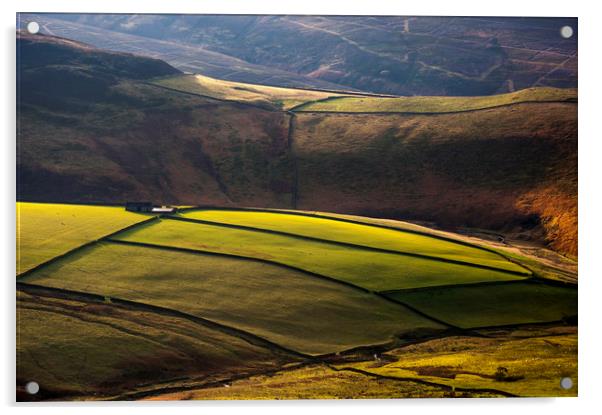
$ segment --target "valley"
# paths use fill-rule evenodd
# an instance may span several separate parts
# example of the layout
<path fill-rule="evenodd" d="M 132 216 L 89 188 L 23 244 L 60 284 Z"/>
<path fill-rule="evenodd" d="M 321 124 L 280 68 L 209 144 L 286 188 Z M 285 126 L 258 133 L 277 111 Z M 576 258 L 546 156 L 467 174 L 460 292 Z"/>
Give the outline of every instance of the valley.
<path fill-rule="evenodd" d="M 552 27 L 545 21 L 504 20 L 484 19 L 482 33 L 468 30 L 479 21 L 457 17 L 442 26 L 439 18 L 366 18 L 275 16 L 235 16 L 231 27 L 218 16 L 97 16 L 33 15 L 42 25 L 42 34 L 17 33 L 18 72 L 17 131 L 17 400 L 313 399 L 455 397 L 577 396 L 578 270 L 578 219 L 576 50 L 574 44 L 550 39 Z M 296 35 L 295 49 L 268 53 L 273 35 L 285 44 Z M 183 39 L 170 26 L 187 23 L 199 37 Z M 30 396 L 23 386 L 34 378 L 40 385 L 40 394 Z M 574 378 L 573 389 L 561 389 L 559 378 Z M 167 26 L 160 37 L 152 29 L 158 22 Z M 382 40 L 401 31 L 395 42 Z M 330 50 L 334 61 L 316 49 Z"/>
<path fill-rule="evenodd" d="M 24 200 L 84 202 L 99 201 L 122 203 L 126 200 L 160 200 L 166 203 L 289 208 L 427 221 L 449 228 L 464 227 L 491 229 L 541 242 L 555 250 L 572 257 L 576 256 L 576 138 L 577 92 L 571 89 L 538 88 L 484 98 L 346 96 L 342 93 L 266 87 L 180 75 L 157 76 L 149 75 L 141 81 L 120 73 L 90 96 L 53 95 L 49 103 L 36 96 L 23 96 L 20 105 L 19 197 Z M 23 77 L 46 76 L 49 65 L 24 71 Z M 78 52 L 72 58 L 61 71 L 78 73 Z M 35 43 L 23 45 L 24 60 L 30 47 L 37 47 Z M 371 202 L 379 197 L 378 208 Z"/>

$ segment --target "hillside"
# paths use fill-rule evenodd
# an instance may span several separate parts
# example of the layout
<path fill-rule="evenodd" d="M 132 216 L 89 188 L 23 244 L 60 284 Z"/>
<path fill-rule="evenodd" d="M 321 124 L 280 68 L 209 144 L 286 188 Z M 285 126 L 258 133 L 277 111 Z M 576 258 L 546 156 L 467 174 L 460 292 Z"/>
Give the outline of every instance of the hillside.
<path fill-rule="evenodd" d="M 508 100 L 508 95 L 480 98 L 479 105 L 466 112 L 465 100 L 450 98 L 414 98 L 395 114 L 358 114 L 310 112 L 306 108 L 344 100 L 354 111 L 356 100 L 368 100 L 376 109 L 402 98 L 353 97 L 315 103 L 333 94 L 329 92 L 241 85 L 202 78 L 200 84 L 161 61 L 94 49 L 85 45 L 52 37 L 20 35 L 17 40 L 21 60 L 18 141 L 18 200 L 122 203 L 127 200 L 151 200 L 164 203 L 291 208 L 431 221 L 446 227 L 466 226 L 509 232 L 521 238 L 545 242 L 560 252 L 577 256 L 577 107 L 575 90 L 537 89 L 516 93 L 530 96 L 527 102 Z M 405 114 L 424 107 L 436 110 L 428 114 Z M 312 102 L 298 112 L 294 106 L 307 100 Z M 33 61 L 34 53 L 45 58 Z"/>
<path fill-rule="evenodd" d="M 351 97 L 340 96 L 330 97 L 300 105 L 295 108 L 295 112 L 324 112 L 377 113 L 447 113 L 472 111 L 523 103 L 570 102 L 576 101 L 577 93 L 575 89 L 564 89 L 544 87 L 524 89 L 516 92 L 487 96 L 471 97 L 437 97 L 433 96 L 395 97 L 388 98 L 378 97 Z"/>
<path fill-rule="evenodd" d="M 181 72 L 162 61 L 130 54 L 103 51 L 82 43 L 52 36 L 31 35 L 25 32 L 17 32 L 17 46 L 19 97 L 19 104 L 50 105 L 55 109 L 58 99 L 65 109 L 75 109 L 70 106 L 77 107 L 73 100 L 92 101 L 97 103 L 123 100 L 127 101 L 127 97 L 119 94 L 112 94 L 110 88 L 118 82 L 127 79 L 141 80 L 155 77 L 177 74 Z"/>
<path fill-rule="evenodd" d="M 210 97 L 221 100 L 247 103 L 267 109 L 276 109 L 289 110 L 310 101 L 318 101 L 338 97 L 346 97 L 345 93 L 303 89 L 284 88 L 244 83 L 226 81 L 197 74 L 193 75 L 171 76 L 156 80 L 154 84 L 177 90 Z"/>
<path fill-rule="evenodd" d="M 41 23 L 43 32 L 81 40 L 99 47 L 138 53 L 140 48 L 186 72 L 199 73 L 222 79 L 281 86 L 311 87 L 406 95 L 489 95 L 532 87 L 547 86 L 564 88 L 577 87 L 577 51 L 578 23 L 576 18 L 527 18 L 403 16 L 196 15 L 58 14 L 21 14 L 22 21 L 35 20 Z M 558 34 L 563 25 L 571 25 L 576 35 L 566 40 Z"/>
<path fill-rule="evenodd" d="M 386 225 L 373 223 L 370 218 L 345 218 L 329 214 L 283 210 L 186 208 L 172 214 L 139 214 L 108 206 L 18 203 L 17 212 L 23 235 L 16 248 L 35 268 L 20 268 L 17 280 L 17 377 L 19 400 L 72 399 L 95 400 L 156 398 L 166 394 L 192 393 L 227 398 L 214 389 L 232 385 L 239 396 L 308 397 L 345 397 L 352 382 L 358 397 L 456 396 L 527 396 L 576 395 L 576 389 L 557 392 L 559 376 L 576 376 L 577 284 L 552 281 L 533 269 L 526 257 L 512 256 L 484 240 L 467 241 L 457 234 L 440 235 L 434 230 L 398 221 Z M 31 378 L 40 383 L 40 395 L 26 395 L 21 387 Z M 387 375 L 387 387 L 377 392 L 369 377 Z M 274 376 L 283 387 L 276 387 L 266 376 Z M 500 366 L 507 367 L 507 374 L 495 376 Z M 349 371 L 369 378 L 344 376 Z M 311 377 L 311 387 L 305 386 L 305 376 Z M 50 242 L 60 248 L 49 252 Z M 462 367 L 452 362 L 461 357 Z M 534 360 L 535 366 L 520 363 Z"/>

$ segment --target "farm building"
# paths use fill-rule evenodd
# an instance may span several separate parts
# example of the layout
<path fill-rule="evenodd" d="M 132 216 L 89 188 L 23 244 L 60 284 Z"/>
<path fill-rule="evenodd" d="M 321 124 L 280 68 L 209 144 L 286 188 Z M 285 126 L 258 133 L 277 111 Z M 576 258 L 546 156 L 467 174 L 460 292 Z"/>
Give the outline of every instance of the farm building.
<path fill-rule="evenodd" d="M 127 202 L 125 208 L 128 211 L 136 212 L 157 213 L 174 213 L 178 210 L 174 207 L 164 206 L 156 206 L 151 202 Z"/>
<path fill-rule="evenodd" d="M 151 212 L 153 208 L 153 204 L 150 202 L 127 202 L 125 208 L 127 211 L 138 212 Z"/>

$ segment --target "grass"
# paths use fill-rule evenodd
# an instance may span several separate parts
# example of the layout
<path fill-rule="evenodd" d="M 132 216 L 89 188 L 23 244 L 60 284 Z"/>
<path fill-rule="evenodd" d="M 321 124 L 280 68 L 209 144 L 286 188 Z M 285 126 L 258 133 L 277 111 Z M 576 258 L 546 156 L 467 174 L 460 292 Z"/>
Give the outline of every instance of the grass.
<path fill-rule="evenodd" d="M 70 250 L 123 228 L 149 218 L 149 216 L 125 211 L 122 207 L 94 206 L 82 205 L 36 203 L 17 202 L 17 275 Z"/>
<path fill-rule="evenodd" d="M 282 371 L 274 375 L 266 376 L 257 376 L 233 382 L 226 387 L 222 386 L 183 392 L 160 395 L 150 399 L 165 400 L 234 400 L 267 399 L 271 400 L 292 399 L 386 399 L 394 398 L 447 397 L 451 394 L 442 388 L 401 381 L 376 379 L 355 373 L 345 372 L 338 372 L 323 365 L 312 365 L 312 366 L 291 370 Z"/>
<path fill-rule="evenodd" d="M 375 291 L 454 284 L 461 284 L 488 281 L 519 280 L 523 278 L 512 274 L 441 262 L 436 260 L 429 260 L 336 245 L 324 242 L 306 241 L 290 237 L 202 224 L 190 223 L 171 220 L 162 220 L 150 226 L 144 226 L 119 234 L 116 238 L 123 240 L 238 255 L 278 262 L 330 277 Z"/>
<path fill-rule="evenodd" d="M 355 289 L 272 265 L 208 255 L 199 255 L 158 249 L 127 246 L 110 243 L 102 243 L 97 246 L 45 267 L 28 276 L 26 282 L 47 286 L 93 293 L 170 308 L 251 332 L 290 349 L 309 354 L 322 354 L 344 350 L 359 346 L 386 343 L 398 336 L 417 331 L 442 329 L 441 325 L 426 319 L 403 307 Z"/>
<path fill-rule="evenodd" d="M 396 229 L 453 239 L 457 239 L 467 243 L 479 246 L 483 246 L 508 258 L 512 261 L 517 264 L 518 269 L 528 269 L 522 266 L 527 267 L 539 276 L 547 279 L 572 283 L 576 281 L 576 272 L 571 272 L 569 267 L 565 267 L 564 269 L 557 266 L 563 264 L 546 263 L 533 256 L 526 256 L 525 253 L 512 246 L 508 247 L 495 242 L 493 243 L 483 239 L 480 239 L 457 233 L 450 232 L 427 227 L 404 221 L 399 220 L 376 218 L 371 217 L 324 212 L 304 211 L 308 214 L 313 214 L 330 218 L 350 220 L 362 223 L 390 227 Z M 572 259 L 553 254 L 552 251 L 547 250 L 545 255 L 553 255 L 554 261 L 561 260 L 567 265 L 572 265 L 577 263 Z"/>
<path fill-rule="evenodd" d="M 525 396 L 576 396 L 577 388 L 566 391 L 558 387 L 561 376 L 577 379 L 577 335 L 574 327 L 504 329 L 480 329 L 486 337 L 448 337 L 396 348 L 374 359 L 358 352 L 346 363 L 338 359 L 334 369 L 323 364 L 297 368 L 286 366 L 300 359 L 285 349 L 312 355 L 329 354 L 360 347 L 386 344 L 391 346 L 444 331 L 446 327 L 413 311 L 368 292 L 277 265 L 209 254 L 172 251 L 169 246 L 244 256 L 290 265 L 385 294 L 434 318 L 465 329 L 556 321 L 577 315 L 577 290 L 528 281 L 512 274 L 274 234 L 165 219 L 161 219 L 117 234 L 113 239 L 162 245 L 167 248 L 138 246 L 101 241 L 47 265 L 23 277 L 23 282 L 106 296 L 105 304 L 30 295 L 17 292 L 17 391 L 19 399 L 31 399 L 23 390 L 23 384 L 34 378 L 42 387 L 41 399 L 65 398 L 94 399 L 150 390 L 158 385 L 185 386 L 187 391 L 156 395 L 160 399 L 262 399 L 454 397 L 499 396 L 479 389 L 490 389 Z M 473 261 L 486 265 L 504 263 L 495 253 L 422 235 L 314 217 L 281 213 L 210 209 L 183 212 L 184 217 L 284 231 L 312 237 Z M 47 238 L 78 246 L 149 216 L 132 214 L 119 208 L 89 206 L 19 203 L 21 245 L 25 236 L 46 233 Z M 273 343 L 247 340 L 182 318 L 115 305 L 116 298 L 177 310 L 259 336 Z M 458 391 L 407 381 L 411 379 L 475 391 Z M 230 386 L 202 388 L 203 382 L 218 381 Z M 258 371 L 283 369 L 273 375 L 256 375 Z M 423 227 L 395 222 L 399 226 L 418 231 Z M 383 220 L 364 218 L 368 222 L 390 224 Z M 363 370 L 369 374 L 349 372 L 348 368 Z M 505 283 L 465 285 L 485 281 Z M 230 377 L 250 376 L 230 383 Z"/>
<path fill-rule="evenodd" d="M 322 218 L 280 213 L 228 210 L 209 210 L 186 211 L 182 216 L 189 218 L 286 232 L 333 241 L 350 243 L 364 246 L 426 255 L 477 264 L 529 274 L 528 270 L 507 260 L 496 253 L 419 234 L 400 231 Z"/>
<path fill-rule="evenodd" d="M 467 227 L 495 230 L 519 228 L 527 217 L 541 218 L 541 226 L 526 232 L 541 242 L 541 228 L 545 229 L 545 239 L 552 247 L 569 246 L 559 251 L 576 255 L 577 179 L 576 147 L 577 105 L 542 103 L 520 107 L 503 107 L 488 111 L 455 113 L 431 117 L 416 115 L 341 114 L 299 113 L 295 118 L 294 150 L 297 156 L 298 180 L 298 209 L 343 212 L 359 215 L 432 221 L 446 228 Z"/>
<path fill-rule="evenodd" d="M 155 84 L 187 92 L 194 93 L 220 99 L 237 101 L 270 107 L 275 107 L 286 110 L 308 101 L 323 99 L 334 96 L 344 96 L 344 94 L 327 92 L 276 87 L 235 82 L 217 79 L 197 74 L 198 75 L 181 75 L 155 80 Z"/>
<path fill-rule="evenodd" d="M 269 369 L 281 366 L 283 358 L 262 347 L 250 344 L 242 339 L 178 318 L 103 304 L 88 303 L 80 301 L 33 296 L 22 292 L 17 292 L 17 385 L 22 387 L 27 381 L 36 380 L 40 385 L 42 398 L 66 397 L 73 395 L 93 396 L 115 394 L 135 390 L 139 385 L 160 382 L 185 376 L 229 376 L 260 368 Z M 23 400 L 28 400 L 32 397 L 22 393 Z"/>
<path fill-rule="evenodd" d="M 400 291 L 387 294 L 392 299 L 399 300 L 416 308 L 423 312 L 459 327 L 468 328 L 517 324 L 551 322 L 577 315 L 577 289 L 546 285 L 541 283 L 525 282 L 514 282 L 516 283 L 470 286 L 444 287 L 408 292 Z"/>
<path fill-rule="evenodd" d="M 527 102 L 572 101 L 577 100 L 577 90 L 546 87 L 525 89 L 515 92 L 490 96 L 443 97 L 427 96 L 402 97 L 396 98 L 364 97 L 339 97 L 324 101 L 308 103 L 296 109 L 297 111 L 334 112 L 401 112 L 424 113 L 456 112 L 483 109 L 516 103 Z"/>
<path fill-rule="evenodd" d="M 365 362 L 342 365 L 338 367 L 352 367 L 380 375 L 420 379 L 462 388 L 490 388 L 527 397 L 577 396 L 577 335 L 574 329 L 572 333 L 530 338 L 484 338 L 450 337 L 434 340 L 388 352 L 382 362 Z M 571 377 L 574 383 L 573 389 L 565 390 L 560 387 L 561 377 Z M 505 376 L 496 376 L 500 368 L 506 368 Z"/>

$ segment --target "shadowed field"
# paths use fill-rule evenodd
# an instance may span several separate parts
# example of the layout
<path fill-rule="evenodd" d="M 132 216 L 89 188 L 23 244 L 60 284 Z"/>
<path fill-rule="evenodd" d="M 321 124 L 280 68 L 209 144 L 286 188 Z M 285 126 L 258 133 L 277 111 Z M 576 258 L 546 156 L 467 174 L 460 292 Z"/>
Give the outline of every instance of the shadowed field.
<path fill-rule="evenodd" d="M 149 248 L 105 243 L 51 265 L 25 278 L 24 282 L 45 286 L 91 293 L 174 309 L 254 333 L 273 342 L 302 353 L 321 354 L 336 352 L 355 347 L 389 342 L 414 332 L 443 330 L 443 326 L 418 315 L 405 307 L 352 288 L 272 265 L 236 259 Z"/>
<path fill-rule="evenodd" d="M 541 323 L 557 321 L 577 316 L 577 289 L 573 287 L 550 286 L 543 283 L 529 282 L 515 282 L 507 284 L 488 284 L 469 286 L 459 286 L 435 288 L 413 291 L 395 291 L 387 293 L 388 297 L 404 302 L 432 316 L 459 327 L 470 328 L 489 326 L 501 326 L 511 324 Z"/>
<path fill-rule="evenodd" d="M 265 346 L 253 345 L 242 339 L 181 318 L 104 303 L 18 292 L 17 297 L 17 383 L 22 386 L 28 381 L 35 380 L 41 385 L 41 399 L 102 396 L 140 389 L 158 382 L 179 381 L 188 378 L 211 376 L 218 378 L 279 367 L 284 363 L 299 360 L 295 356 L 271 350 Z"/>

